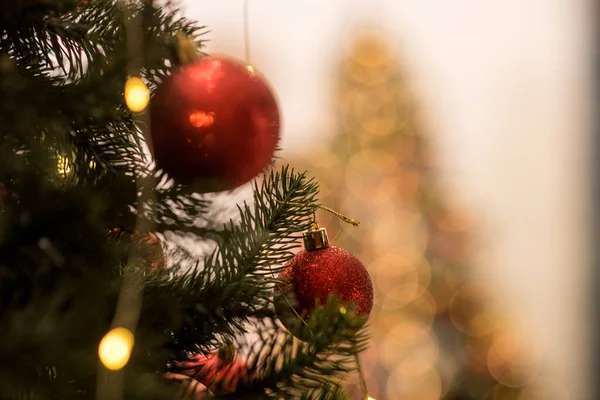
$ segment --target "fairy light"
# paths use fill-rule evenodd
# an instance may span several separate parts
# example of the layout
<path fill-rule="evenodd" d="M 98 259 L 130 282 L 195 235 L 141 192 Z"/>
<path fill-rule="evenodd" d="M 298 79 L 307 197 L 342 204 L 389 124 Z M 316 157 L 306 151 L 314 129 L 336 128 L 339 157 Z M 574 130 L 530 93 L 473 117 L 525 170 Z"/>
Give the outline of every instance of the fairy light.
<path fill-rule="evenodd" d="M 137 77 L 131 77 L 126 81 L 125 86 L 125 99 L 127 106 L 131 111 L 136 112 L 140 112 L 144 110 L 147 106 L 149 102 L 150 98 L 149 90 L 145 83 L 141 79 Z"/>
<path fill-rule="evenodd" d="M 71 166 L 68 158 L 64 156 L 60 155 L 57 155 L 57 171 L 60 176 L 64 178 L 65 177 L 71 172 Z"/>
<path fill-rule="evenodd" d="M 111 330 L 104 336 L 100 343 L 98 351 L 99 357 L 103 365 L 110 370 L 118 370 L 124 367 L 128 363 L 134 343 L 134 336 L 128 329 L 120 327 Z"/>

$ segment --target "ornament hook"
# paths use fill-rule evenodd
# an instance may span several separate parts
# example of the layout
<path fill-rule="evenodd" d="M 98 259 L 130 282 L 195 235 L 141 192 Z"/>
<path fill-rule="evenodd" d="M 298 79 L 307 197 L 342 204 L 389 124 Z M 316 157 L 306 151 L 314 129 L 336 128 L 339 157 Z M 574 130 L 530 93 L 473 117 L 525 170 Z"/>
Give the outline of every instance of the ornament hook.
<path fill-rule="evenodd" d="M 281 204 L 285 204 L 298 206 L 303 207 L 313 207 L 313 221 L 316 230 L 319 227 L 316 218 L 316 210 L 321 209 L 330 213 L 334 215 L 343 221 L 352 225 L 358 227 L 360 223 L 358 220 L 351 218 L 336 211 L 326 206 L 319 204 L 309 204 L 309 205 L 301 203 L 296 202 L 284 201 L 279 200 L 271 196 L 273 200 Z"/>

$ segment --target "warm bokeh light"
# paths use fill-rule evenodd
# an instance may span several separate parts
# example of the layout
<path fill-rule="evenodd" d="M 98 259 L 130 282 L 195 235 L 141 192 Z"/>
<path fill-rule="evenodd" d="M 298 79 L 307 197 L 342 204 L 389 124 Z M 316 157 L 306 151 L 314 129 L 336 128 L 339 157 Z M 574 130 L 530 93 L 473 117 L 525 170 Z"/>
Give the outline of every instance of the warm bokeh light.
<path fill-rule="evenodd" d="M 402 375 L 403 371 L 398 369 L 393 371 L 388 380 L 387 385 L 387 399 L 394 399 L 427 400 L 439 400 L 442 392 L 442 384 L 440 376 L 437 371 L 432 369 L 426 371 L 420 375 L 407 379 Z"/>
<path fill-rule="evenodd" d="M 397 173 L 398 167 L 397 160 L 389 152 L 376 150 L 363 150 L 353 155 L 345 171 L 345 178 L 347 187 L 350 193 L 358 198 L 370 206 L 375 206 L 389 200 L 398 191 L 398 184 L 393 184 L 389 179 Z M 364 190 L 365 187 L 369 187 L 369 190 Z"/>
<path fill-rule="evenodd" d="M 436 338 L 427 325 L 422 324 L 413 319 L 407 318 L 406 320 L 397 324 L 385 335 L 379 344 L 379 357 L 383 365 L 390 369 L 402 369 L 403 373 L 405 377 L 412 376 L 422 370 L 434 365 L 439 353 L 439 346 Z"/>
<path fill-rule="evenodd" d="M 567 400 L 571 398 L 565 386 L 558 382 L 556 378 L 553 379 L 547 378 L 538 379 L 533 382 L 527 387 L 520 392 L 516 400 Z"/>
<path fill-rule="evenodd" d="M 57 171 L 59 175 L 60 176 L 64 178 L 65 177 L 71 172 L 71 165 L 69 159 L 66 157 L 61 155 L 57 155 Z"/>
<path fill-rule="evenodd" d="M 497 331 L 494 336 L 493 349 L 497 352 L 500 357 L 514 365 L 533 365 L 541 361 L 542 353 L 536 342 L 529 340 L 529 336 L 525 335 L 522 330 L 517 330 L 514 326 Z"/>
<path fill-rule="evenodd" d="M 495 329 L 499 322 L 499 312 L 495 309 L 493 299 L 494 298 L 492 290 L 488 287 L 481 284 L 471 283 L 462 286 L 454 295 L 451 299 L 449 305 L 449 311 L 450 317 L 455 327 L 465 334 L 471 336 L 483 336 L 492 333 Z"/>
<path fill-rule="evenodd" d="M 128 329 L 120 327 L 111 330 L 104 336 L 100 343 L 98 350 L 99 357 L 102 363 L 107 369 L 116 370 L 123 368 L 129 360 L 134 343 L 134 336 Z"/>
<path fill-rule="evenodd" d="M 147 86 L 140 78 L 136 77 L 131 77 L 126 81 L 124 94 L 127 107 L 134 112 L 140 112 L 144 110 L 147 106 L 149 102 L 150 98 L 150 94 L 149 90 Z"/>
<path fill-rule="evenodd" d="M 471 216 L 465 212 L 461 210 L 457 209 L 448 209 L 450 210 L 438 211 L 435 216 L 435 222 L 437 226 L 442 230 L 452 232 L 462 232 L 466 231 L 471 227 L 473 222 Z"/>
<path fill-rule="evenodd" d="M 305 163 L 321 184 L 321 202 L 342 210 L 361 221 L 361 230 L 344 229 L 336 219 L 325 213 L 318 216 L 320 224 L 331 227 L 333 242 L 352 251 L 368 266 L 374 285 L 374 307 L 370 318 L 374 349 L 370 352 L 365 373 L 378 391 L 369 393 L 381 399 L 433 400 L 462 398 L 516 400 L 523 387 L 538 377 L 540 361 L 539 352 L 527 348 L 528 336 L 510 336 L 506 328 L 514 326 L 492 287 L 476 279 L 481 255 L 473 246 L 476 223 L 470 212 L 454 203 L 461 197 L 443 184 L 435 169 L 441 164 L 422 121 L 424 115 L 414 101 L 411 86 L 403 75 L 395 50 L 384 42 L 378 33 L 368 32 L 351 43 L 343 68 L 335 102 L 339 116 L 338 135 L 327 141 L 320 142 L 303 156 Z"/>
<path fill-rule="evenodd" d="M 397 309 L 404 306 L 421 294 L 429 282 L 429 272 L 427 263 L 407 253 L 401 254 L 390 253 L 377 258 L 371 265 L 374 271 L 375 285 L 382 294 L 383 308 L 390 309 Z"/>
<path fill-rule="evenodd" d="M 214 112 L 196 111 L 189 114 L 189 122 L 193 127 L 200 128 L 204 128 L 211 127 L 214 123 L 214 116 L 215 116 Z"/>
<path fill-rule="evenodd" d="M 497 332 L 494 336 L 493 343 L 489 350 L 487 360 L 488 368 L 490 373 L 497 381 L 506 386 L 515 388 L 524 386 L 532 382 L 539 375 L 540 369 L 540 365 L 541 353 L 535 344 L 526 339 L 522 333 L 515 330 L 505 330 Z"/>

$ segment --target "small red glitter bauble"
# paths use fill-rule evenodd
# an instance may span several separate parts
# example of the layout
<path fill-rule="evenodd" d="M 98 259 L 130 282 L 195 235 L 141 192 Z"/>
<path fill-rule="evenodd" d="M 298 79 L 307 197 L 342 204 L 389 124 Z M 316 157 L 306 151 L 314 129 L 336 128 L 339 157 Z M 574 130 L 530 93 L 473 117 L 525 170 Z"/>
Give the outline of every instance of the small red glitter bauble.
<path fill-rule="evenodd" d="M 344 249 L 333 246 L 329 246 L 318 250 L 303 250 L 296 254 L 289 262 L 286 269 L 279 275 L 279 279 L 289 282 L 297 303 L 295 307 L 295 312 L 308 318 L 318 302 L 322 305 L 326 303 L 330 294 L 336 294 L 342 303 L 352 303 L 357 307 L 356 312 L 358 316 L 369 316 L 373 305 L 373 286 L 369 275 L 363 264 L 353 255 Z"/>
<path fill-rule="evenodd" d="M 233 189 L 249 181 L 265 169 L 272 159 L 280 138 L 280 123 L 278 107 L 274 94 L 264 79 L 250 66 L 245 63 L 227 58 L 210 56 L 201 58 L 191 63 L 179 66 L 158 86 L 150 102 L 152 151 L 158 167 L 167 172 L 178 184 L 195 184 L 198 191 L 209 192 Z"/>

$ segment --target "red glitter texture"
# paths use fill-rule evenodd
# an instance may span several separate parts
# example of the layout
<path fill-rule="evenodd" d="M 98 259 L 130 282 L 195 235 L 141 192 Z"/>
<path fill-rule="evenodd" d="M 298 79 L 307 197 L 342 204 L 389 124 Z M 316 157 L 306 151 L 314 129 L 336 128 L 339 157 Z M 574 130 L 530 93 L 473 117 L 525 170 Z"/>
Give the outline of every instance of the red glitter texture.
<path fill-rule="evenodd" d="M 195 184 L 197 190 L 207 192 L 232 189 L 251 180 L 268 166 L 276 150 L 280 135 L 280 124 L 278 107 L 274 94 L 264 79 L 245 63 L 222 57 L 204 57 L 194 62 L 178 67 L 159 85 L 152 98 L 150 103 L 152 150 L 157 165 L 164 170 L 177 182 L 183 184 Z"/>
<path fill-rule="evenodd" d="M 331 293 L 336 293 L 344 303 L 351 302 L 357 306 L 357 314 L 363 316 L 369 316 L 373 305 L 373 286 L 369 275 L 363 264 L 353 255 L 344 249 L 332 246 L 321 249 L 308 251 L 304 250 L 295 255 L 289 262 L 287 268 L 278 276 L 282 280 L 289 280 L 298 303 L 296 310 L 301 316 L 305 312 L 307 319 L 314 308 L 317 298 L 321 304 L 325 303 Z"/>

